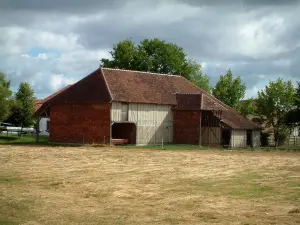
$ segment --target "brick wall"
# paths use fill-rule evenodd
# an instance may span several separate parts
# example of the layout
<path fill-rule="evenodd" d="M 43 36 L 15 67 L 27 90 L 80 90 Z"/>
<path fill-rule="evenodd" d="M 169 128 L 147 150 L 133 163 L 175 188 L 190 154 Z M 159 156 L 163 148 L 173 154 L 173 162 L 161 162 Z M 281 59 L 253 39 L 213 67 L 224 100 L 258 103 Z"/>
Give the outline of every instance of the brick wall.
<path fill-rule="evenodd" d="M 51 106 L 50 113 L 50 142 L 71 143 L 104 143 L 109 144 L 110 138 L 110 103 L 102 103 L 100 104 L 65 104 L 55 105 Z"/>
<path fill-rule="evenodd" d="M 173 113 L 174 128 L 173 133 L 173 143 L 176 144 L 191 144 L 198 145 L 199 143 L 199 132 L 200 114 L 199 112 L 185 111 L 179 111 L 174 110 Z"/>

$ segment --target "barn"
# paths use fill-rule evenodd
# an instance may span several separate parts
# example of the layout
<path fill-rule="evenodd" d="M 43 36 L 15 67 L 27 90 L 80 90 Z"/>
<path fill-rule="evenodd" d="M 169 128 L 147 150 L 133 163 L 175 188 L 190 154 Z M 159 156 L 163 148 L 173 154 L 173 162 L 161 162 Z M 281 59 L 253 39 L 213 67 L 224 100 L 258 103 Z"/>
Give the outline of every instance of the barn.
<path fill-rule="evenodd" d="M 69 86 L 42 102 L 35 114 L 39 118 L 50 117 L 50 141 L 54 143 L 95 143 L 112 144 L 116 140 L 127 139 L 129 144 L 144 145 L 161 143 L 188 144 L 193 144 L 205 146 L 218 146 L 243 147 L 260 145 L 260 127 L 256 124 L 239 114 L 233 109 L 223 103 L 210 94 L 200 89 L 181 76 L 160 74 L 147 72 L 105 68 L 101 67 L 73 85 Z"/>

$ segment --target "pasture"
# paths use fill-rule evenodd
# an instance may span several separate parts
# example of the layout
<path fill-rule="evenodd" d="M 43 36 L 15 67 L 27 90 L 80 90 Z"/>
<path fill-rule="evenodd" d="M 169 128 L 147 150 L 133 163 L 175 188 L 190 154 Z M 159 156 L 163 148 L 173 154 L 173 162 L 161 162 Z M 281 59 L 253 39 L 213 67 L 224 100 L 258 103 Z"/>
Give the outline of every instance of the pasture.
<path fill-rule="evenodd" d="M 214 150 L 161 150 L 130 148 L 104 147 L 73 147 L 0 145 L 0 224 L 160 224 L 290 224 L 300 223 L 300 152 L 278 152 Z"/>

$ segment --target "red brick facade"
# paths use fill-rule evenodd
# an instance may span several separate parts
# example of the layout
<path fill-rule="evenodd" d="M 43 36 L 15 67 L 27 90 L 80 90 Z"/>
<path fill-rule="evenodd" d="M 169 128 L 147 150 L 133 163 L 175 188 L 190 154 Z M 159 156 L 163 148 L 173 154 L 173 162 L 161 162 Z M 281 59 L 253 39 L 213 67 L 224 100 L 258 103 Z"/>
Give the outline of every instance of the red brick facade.
<path fill-rule="evenodd" d="M 50 142 L 71 143 L 102 143 L 109 144 L 110 140 L 110 103 L 98 103 L 96 104 L 66 104 L 52 105 L 50 110 Z"/>
<path fill-rule="evenodd" d="M 173 143 L 176 144 L 191 144 L 198 145 L 199 143 L 199 134 L 200 116 L 200 112 L 174 110 L 173 113 L 173 120 L 174 125 L 173 136 Z"/>

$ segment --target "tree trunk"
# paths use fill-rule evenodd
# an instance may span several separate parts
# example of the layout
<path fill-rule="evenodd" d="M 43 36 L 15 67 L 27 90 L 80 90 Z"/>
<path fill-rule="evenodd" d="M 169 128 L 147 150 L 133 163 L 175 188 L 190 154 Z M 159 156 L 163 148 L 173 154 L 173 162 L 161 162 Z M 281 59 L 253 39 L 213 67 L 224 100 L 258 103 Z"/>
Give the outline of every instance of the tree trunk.
<path fill-rule="evenodd" d="M 39 129 L 40 117 L 37 119 L 36 126 L 36 144 L 40 143 L 39 142 L 39 133 L 40 133 Z"/>
<path fill-rule="evenodd" d="M 278 136 L 276 132 L 276 128 L 274 126 L 273 129 L 274 137 L 275 147 L 277 151 L 278 141 Z"/>
<path fill-rule="evenodd" d="M 21 131 L 19 133 L 19 139 L 21 139 L 23 130 L 23 123 L 21 126 Z"/>

